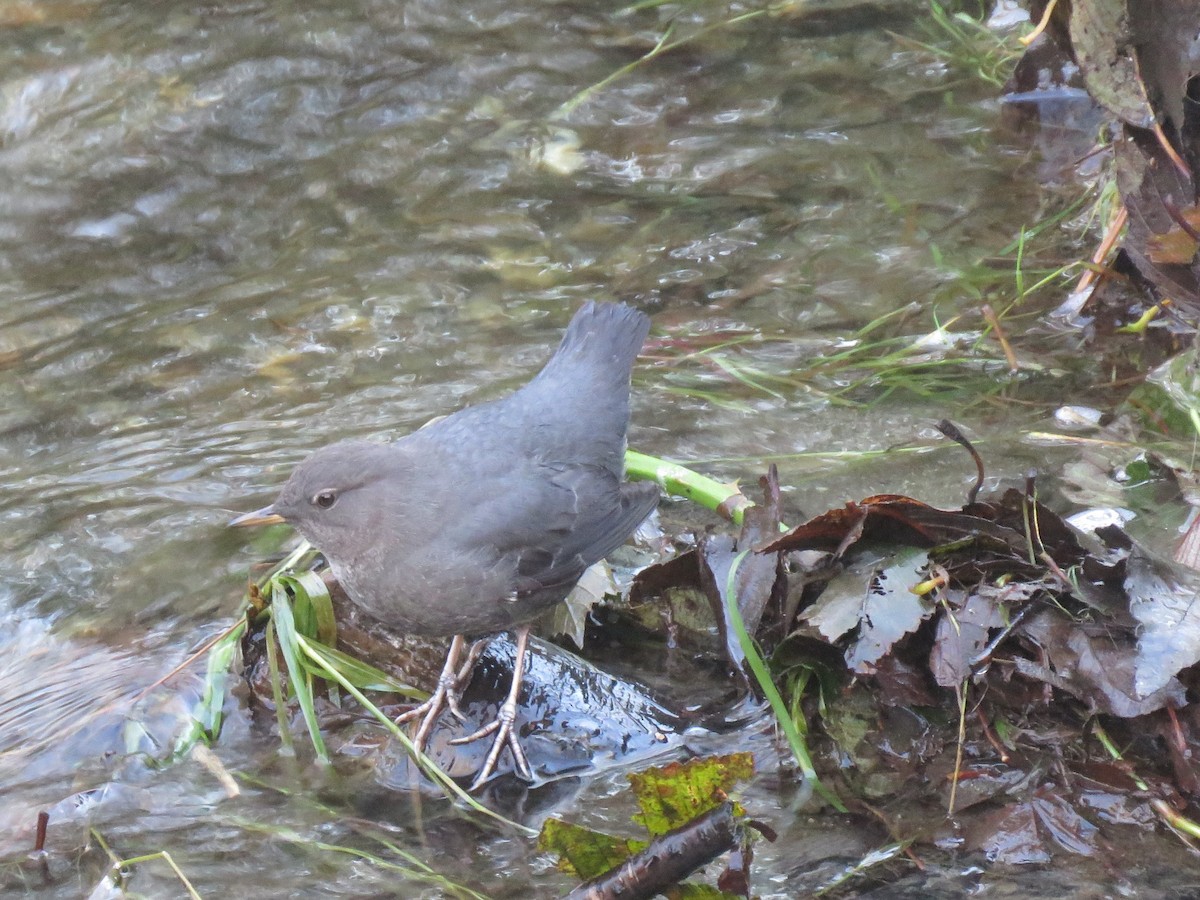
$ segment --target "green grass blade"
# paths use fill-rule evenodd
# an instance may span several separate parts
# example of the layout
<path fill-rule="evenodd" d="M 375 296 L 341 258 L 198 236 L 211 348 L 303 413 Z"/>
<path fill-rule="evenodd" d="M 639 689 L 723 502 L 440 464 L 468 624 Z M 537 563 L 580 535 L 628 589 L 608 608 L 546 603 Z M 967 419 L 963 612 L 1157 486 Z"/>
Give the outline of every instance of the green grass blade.
<path fill-rule="evenodd" d="M 316 572 L 311 570 L 298 573 L 279 574 L 271 582 L 287 588 L 293 599 L 293 612 L 298 633 L 315 636 L 319 642 L 334 647 L 337 638 L 335 617 L 330 592 L 322 577 Z"/>
<path fill-rule="evenodd" d="M 736 633 L 741 649 L 789 744 L 805 778 L 811 783 L 815 791 L 839 812 L 847 812 L 838 797 L 821 782 L 815 770 L 805 742 L 790 714 L 771 677 L 766 664 L 746 629 L 737 604 L 736 574 L 742 561 L 751 550 L 743 550 L 734 559 L 727 576 L 725 598 L 728 621 Z"/>
<path fill-rule="evenodd" d="M 240 623 L 229 631 L 209 652 L 206 668 L 204 692 L 193 713 L 194 718 L 198 721 L 208 740 L 216 740 L 219 735 L 223 720 L 223 705 L 226 697 L 230 666 L 246 627 L 244 617 Z"/>
<path fill-rule="evenodd" d="M 416 700 L 424 700 L 429 696 L 428 692 L 399 681 L 380 669 L 335 648 L 316 642 L 311 642 L 306 647 L 322 659 L 319 674 L 323 677 L 328 668 L 336 669 L 347 681 L 361 690 L 367 690 L 399 693 Z"/>
<path fill-rule="evenodd" d="M 303 639 L 297 630 L 288 596 L 281 585 L 275 584 L 272 589 L 271 598 L 272 621 L 275 626 L 280 648 L 283 654 L 293 692 L 301 709 L 317 759 L 324 764 L 330 764 L 330 758 L 322 737 L 316 715 L 310 674 L 301 662 L 300 643 Z"/>
<path fill-rule="evenodd" d="M 232 660 L 246 627 L 246 621 L 244 617 L 226 631 L 207 651 L 206 671 L 203 691 L 200 698 L 192 708 L 190 726 L 178 737 L 172 750 L 172 759 L 178 759 L 191 750 L 198 741 L 214 742 L 218 738 L 223 722 L 223 711 Z"/>
<path fill-rule="evenodd" d="M 464 790 L 426 755 L 419 752 L 407 735 L 400 727 L 372 703 L 347 679 L 334 667 L 327 664 L 322 654 L 303 636 L 297 635 L 297 647 L 303 652 L 323 671 L 326 676 L 339 684 L 396 737 L 411 757 L 431 779 L 447 792 L 474 810 L 534 837 L 537 832 L 510 820 L 483 805 Z"/>
<path fill-rule="evenodd" d="M 291 757 L 296 755 L 286 710 L 286 698 L 282 684 L 282 677 L 278 657 L 276 627 L 273 619 L 268 619 L 265 629 L 265 638 L 271 689 L 278 731 L 283 752 Z"/>

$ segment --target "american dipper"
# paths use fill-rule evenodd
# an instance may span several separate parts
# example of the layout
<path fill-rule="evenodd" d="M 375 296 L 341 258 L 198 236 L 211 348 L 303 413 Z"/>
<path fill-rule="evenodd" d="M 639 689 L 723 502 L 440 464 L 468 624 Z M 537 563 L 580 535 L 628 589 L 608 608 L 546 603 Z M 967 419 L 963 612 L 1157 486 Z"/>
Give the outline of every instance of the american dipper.
<path fill-rule="evenodd" d="M 429 636 L 454 636 L 436 690 L 428 701 L 400 717 L 398 723 L 424 716 L 414 740 L 421 748 L 445 705 L 462 720 L 456 700 L 485 641 L 478 641 L 461 670 L 457 668 L 466 640 L 514 628 L 517 639 L 512 686 L 494 721 L 456 744 L 496 735 L 473 789 L 489 778 L 505 745 L 510 747 L 518 773 L 533 778 L 513 730 L 531 620 L 564 598 L 587 568 L 619 547 L 656 506 L 658 494 L 655 484 L 623 482 L 631 370 L 651 324 L 645 315 L 623 304 L 589 302 L 575 313 L 556 352 L 537 376 L 507 397 L 463 409 L 389 444 L 347 440 L 314 452 L 293 471 L 274 504 L 233 520 L 235 526 L 288 522 L 324 554 L 349 599 L 389 626 Z"/>

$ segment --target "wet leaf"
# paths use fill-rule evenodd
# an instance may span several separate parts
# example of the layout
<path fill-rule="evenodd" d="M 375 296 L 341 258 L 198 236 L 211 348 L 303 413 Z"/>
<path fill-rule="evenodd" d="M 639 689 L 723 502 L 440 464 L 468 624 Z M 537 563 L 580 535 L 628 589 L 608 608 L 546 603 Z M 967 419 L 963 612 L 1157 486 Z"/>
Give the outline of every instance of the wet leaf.
<path fill-rule="evenodd" d="M 1000 767 L 960 771 L 956 795 L 955 813 L 961 816 L 969 810 L 975 815 L 990 815 L 983 810 L 982 804 L 1011 802 L 1014 795 L 1019 796 L 1027 792 L 1028 775 L 1017 767 Z"/>
<path fill-rule="evenodd" d="M 991 862 L 1012 865 L 1048 863 L 1051 858 L 1037 831 L 1037 817 L 1030 803 L 1016 803 L 1002 809 L 974 823 L 973 832 L 983 832 L 973 843 Z"/>
<path fill-rule="evenodd" d="M 629 612 L 651 630 L 661 629 L 664 617 L 669 624 L 672 634 L 671 641 L 690 646 L 710 647 L 714 639 L 714 612 L 712 599 L 703 586 L 701 575 L 702 562 L 699 551 L 694 549 L 684 552 L 664 562 L 647 566 L 636 574 L 629 591 Z"/>
<path fill-rule="evenodd" d="M 753 857 L 753 847 L 746 841 L 741 848 L 733 851 L 729 854 L 727 865 L 718 877 L 716 897 L 724 893 L 750 898 L 750 867 Z"/>
<path fill-rule="evenodd" d="M 1195 571 L 1200 571 L 1200 512 L 1193 506 L 1183 538 L 1176 547 L 1173 557 L 1175 562 Z"/>
<path fill-rule="evenodd" d="M 921 580 L 928 561 L 925 553 L 913 550 L 899 554 L 883 568 L 878 570 L 869 588 L 859 629 L 859 639 L 847 657 L 848 664 L 853 671 L 863 674 L 873 670 L 873 666 L 902 636 L 915 630 L 932 611 L 932 604 L 912 590 Z"/>
<path fill-rule="evenodd" d="M 982 850 L 992 862 L 1014 865 L 1046 863 L 1052 859 L 1048 842 L 1071 853 L 1087 856 L 1095 855 L 1099 848 L 1097 827 L 1077 813 L 1071 803 L 1050 789 L 1040 788 L 1027 800 L 1017 802 L 973 822 L 969 828 L 968 844 Z"/>
<path fill-rule="evenodd" d="M 910 498 L 897 495 L 877 495 L 818 516 L 789 531 L 760 549 L 764 551 L 808 549 L 836 549 L 841 556 L 853 545 L 868 540 L 917 547 L 927 547 L 964 542 L 1019 553 L 1025 552 L 1027 542 L 1019 532 L 977 514 L 974 506 L 965 511 L 941 510 Z M 989 507 L 979 506 L 980 511 L 987 512 Z"/>
<path fill-rule="evenodd" d="M 1129 792 L 1131 788 L 1121 792 L 1092 790 L 1080 790 L 1078 796 L 1080 806 L 1092 813 L 1100 821 L 1117 825 L 1134 826 L 1144 830 L 1152 829 L 1158 819 L 1149 804 Z"/>
<path fill-rule="evenodd" d="M 1040 680 L 1065 691 L 1094 709 L 1123 718 L 1131 718 L 1149 713 L 1167 706 L 1181 706 L 1184 702 L 1183 686 L 1172 677 L 1159 689 L 1145 696 L 1135 689 L 1134 676 L 1137 653 L 1132 636 L 1101 625 L 1094 625 L 1073 620 L 1058 610 L 1046 609 L 1033 616 L 1021 626 L 1020 634 L 1034 641 L 1049 665 L 1018 657 L 1012 658 L 1013 665 L 1022 675 Z"/>
<path fill-rule="evenodd" d="M 878 708 L 867 692 L 860 687 L 848 691 L 829 707 L 823 721 L 825 731 L 845 755 L 857 768 L 866 770 L 873 767 L 875 758 L 872 746 L 864 746 L 867 736 L 875 730 L 878 719 Z"/>
<path fill-rule="evenodd" d="M 923 580 L 923 571 L 928 562 L 927 553 L 906 547 L 884 561 L 857 564 L 832 581 L 818 601 L 800 616 L 832 642 L 857 627 L 857 638 L 846 652 L 847 666 L 857 673 L 866 675 L 902 636 L 915 630 L 933 611 L 932 605 L 924 598 L 912 592 L 912 588 Z"/>
<path fill-rule="evenodd" d="M 1153 234 L 1147 240 L 1146 246 L 1147 258 L 1153 263 L 1164 264 L 1187 265 L 1191 263 L 1200 245 L 1192 236 L 1178 226 L 1163 234 Z"/>
<path fill-rule="evenodd" d="M 1001 628 L 1005 623 L 1005 618 L 994 594 L 974 594 L 968 598 L 962 608 L 944 613 L 938 622 L 934 645 L 930 657 L 930 668 L 938 685 L 950 688 L 961 684 L 970 676 L 973 662 L 989 641 L 992 629 Z"/>
<path fill-rule="evenodd" d="M 1083 78 L 1092 97 L 1119 118 L 1136 127 L 1146 129 L 1153 124 L 1155 117 L 1139 74 L 1133 52 L 1135 44 L 1129 31 L 1125 0 L 1073 0 L 1071 7 L 1070 36 Z"/>
<path fill-rule="evenodd" d="M 1097 842 L 1098 828 L 1078 813 L 1071 802 L 1053 790 L 1043 787 L 1036 791 L 1032 803 L 1039 827 L 1054 843 L 1064 850 L 1081 856 L 1094 856 L 1100 848 Z"/>
<path fill-rule="evenodd" d="M 1079 542 L 1077 533 L 1062 517 L 1042 503 L 1029 500 L 1022 491 L 1010 487 L 998 499 L 978 502 L 965 508 L 964 512 L 991 522 L 996 536 L 1009 535 L 1006 545 L 1025 561 L 1029 561 L 1031 553 L 1035 559 L 1029 562 L 1040 574 L 1041 568 L 1036 558 L 1043 553 L 1047 554 L 1062 568 L 1070 567 L 1083 559 L 1085 553 Z"/>
<path fill-rule="evenodd" d="M 559 858 L 558 866 L 560 870 L 573 873 L 583 880 L 592 879 L 610 870 L 647 845 L 647 841 L 617 838 L 585 827 L 549 817 L 544 823 L 538 838 L 539 850 L 556 854 Z"/>
<path fill-rule="evenodd" d="M 893 655 L 886 655 L 876 665 L 875 682 L 880 692 L 880 698 L 884 703 L 894 706 L 933 706 L 938 702 L 928 683 L 928 679 L 924 668 L 910 664 Z"/>
<path fill-rule="evenodd" d="M 778 553 L 753 553 L 741 563 L 737 574 L 740 591 L 743 584 L 746 589 L 746 596 L 739 595 L 738 608 L 747 631 L 754 636 L 760 632 L 759 626 L 768 602 L 776 588 L 780 586 L 780 562 Z M 777 468 L 772 463 L 767 475 L 759 480 L 763 493 L 763 502 L 746 510 L 738 543 L 739 549 L 753 548 L 772 541 L 780 532 L 781 513 L 780 508 L 780 487 Z"/>
<path fill-rule="evenodd" d="M 1141 626 L 1137 653 L 1135 687 L 1139 696 L 1148 696 L 1166 687 L 1180 671 L 1200 661 L 1200 575 L 1182 567 L 1151 559 L 1145 552 L 1136 547 L 1127 562 L 1126 586 L 1130 600 L 1130 610 Z"/>
<path fill-rule="evenodd" d="M 737 753 L 731 755 L 710 757 L 672 763 L 629 776 L 641 812 L 634 816 L 634 820 L 643 824 L 652 835 L 665 834 L 726 801 L 728 793 L 736 783 L 750 779 L 753 774 L 753 757 L 748 753 Z"/>
<path fill-rule="evenodd" d="M 729 661 L 750 685 L 754 684 L 736 627 L 730 622 L 730 584 L 736 609 L 748 634 L 760 639 L 760 624 L 771 598 L 780 596 L 785 587 L 779 552 L 744 552 L 778 536 L 780 519 L 778 473 L 773 465 L 767 476 L 760 481 L 765 495 L 763 504 L 751 507 L 745 511 L 742 530 L 735 543 L 728 535 L 704 535 L 698 539 L 698 552 L 701 560 L 700 580 L 710 601 Z M 731 582 L 729 573 L 737 566 Z"/>
<path fill-rule="evenodd" d="M 874 566 L 864 565 L 860 568 L 852 567 L 843 571 L 828 582 L 819 599 L 800 615 L 800 619 L 816 629 L 820 636 L 830 643 L 834 643 L 860 624 L 865 597 L 874 574 Z"/>
<path fill-rule="evenodd" d="M 563 603 L 558 604 L 554 610 L 552 632 L 569 638 L 581 649 L 584 644 L 584 634 L 588 615 L 594 606 L 602 601 L 607 594 L 619 595 L 620 591 L 608 563 L 602 560 L 587 569 Z"/>
<path fill-rule="evenodd" d="M 1153 260 L 1150 243 L 1179 227 L 1172 210 L 1189 203 L 1195 195 L 1192 178 L 1179 171 L 1176 154 L 1167 152 L 1162 142 L 1153 135 L 1130 129 L 1114 141 L 1117 182 L 1128 217 L 1128 227 L 1115 266 L 1120 272 L 1133 276 L 1135 284 L 1148 294 L 1152 303 L 1167 300 L 1186 310 L 1194 317 L 1196 305 L 1200 298 L 1200 271 L 1194 258 L 1185 264 Z"/>

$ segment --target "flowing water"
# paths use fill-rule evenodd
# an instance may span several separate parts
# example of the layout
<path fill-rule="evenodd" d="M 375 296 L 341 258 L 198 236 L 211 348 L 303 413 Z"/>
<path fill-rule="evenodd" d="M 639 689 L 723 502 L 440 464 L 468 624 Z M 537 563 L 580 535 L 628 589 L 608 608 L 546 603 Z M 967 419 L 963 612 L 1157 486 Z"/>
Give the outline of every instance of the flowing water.
<path fill-rule="evenodd" d="M 995 343 L 978 345 L 980 299 L 971 274 L 1049 204 L 1024 138 L 1003 128 L 996 88 L 923 48 L 923 5 L 775 9 L 724 25 L 747 8 L 716 3 L 629 10 L 530 0 L 351 0 L 326 4 L 21 0 L 0 6 L 0 609 L 1 887 L 53 897 L 80 897 L 100 881 L 104 856 L 83 850 L 93 825 L 122 857 L 167 850 L 205 896 L 442 895 L 316 843 L 340 844 L 396 860 L 364 827 L 491 896 L 551 895 L 572 885 L 526 839 L 488 829 L 380 785 L 349 756 L 331 773 L 280 755 L 267 729 L 235 710 L 213 753 L 240 781 L 237 797 L 195 756 L 158 768 L 170 751 L 152 738 L 186 712 L 202 671 L 194 668 L 146 691 L 236 615 L 249 568 L 275 547 L 224 527 L 231 515 L 264 503 L 305 453 L 338 437 L 386 437 L 513 387 L 538 368 L 575 307 L 588 298 L 623 298 L 655 316 L 655 331 L 635 377 L 633 446 L 751 486 L 769 459 L 779 462 L 792 505 L 813 513 L 875 491 L 907 493 L 935 503 L 960 503 L 974 467 L 933 435 L 932 422 L 949 415 L 984 439 L 996 475 L 1057 463 L 1017 437 L 1086 379 L 1089 360 L 1048 360 L 1009 380 Z M 942 322 L 958 348 L 929 345 L 930 360 L 956 359 L 931 389 L 912 389 L 820 361 L 884 335 L 914 342 Z M 760 895 L 786 896 L 813 827 L 769 781 L 751 790 L 755 817 L 773 821 L 784 841 L 760 852 Z M 589 783 L 586 817 L 573 790 L 543 792 L 525 818 L 551 811 L 622 827 L 619 772 Z M 132 885 L 150 897 L 182 893 L 162 861 L 139 865 Z M 50 811 L 48 874 L 24 864 L 39 809 Z M 850 861 L 872 845 L 816 824 Z M 758 731 L 745 739 L 769 773 L 778 750 Z M 668 36 L 683 43 L 607 82 Z M 999 387 L 1024 391 L 1025 405 L 989 402 Z M 1021 346 L 1031 357 L 1054 345 L 1033 334 Z"/>

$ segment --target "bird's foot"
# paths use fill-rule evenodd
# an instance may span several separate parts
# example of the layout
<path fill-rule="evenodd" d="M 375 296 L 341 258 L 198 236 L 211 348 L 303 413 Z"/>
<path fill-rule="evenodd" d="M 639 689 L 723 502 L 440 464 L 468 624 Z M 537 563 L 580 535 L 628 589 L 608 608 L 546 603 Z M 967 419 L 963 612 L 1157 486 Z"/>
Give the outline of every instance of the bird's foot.
<path fill-rule="evenodd" d="M 472 646 L 466 664 L 460 669 L 456 668 L 464 643 L 462 636 L 454 636 L 433 694 L 425 701 L 397 717 L 394 721 L 399 725 L 421 718 L 421 723 L 413 739 L 414 747 L 422 752 L 435 723 L 444 709 L 448 709 L 459 721 L 466 721 L 466 717 L 458 704 L 462 690 L 481 651 Z"/>
<path fill-rule="evenodd" d="M 428 699 L 397 717 L 393 720 L 398 726 L 421 718 L 421 723 L 412 739 L 414 746 L 420 751 L 424 752 L 425 745 L 434 725 L 444 709 L 449 709 L 460 721 L 466 719 L 459 707 L 457 690 L 452 680 L 448 683 L 439 679 L 438 686 Z"/>
<path fill-rule="evenodd" d="M 469 789 L 474 791 L 487 781 L 493 773 L 503 749 L 507 746 L 511 751 L 517 773 L 528 782 L 533 780 L 532 771 L 525 753 L 521 747 L 513 728 L 516 718 L 530 631 L 530 627 L 526 625 L 517 628 L 512 681 L 506 698 L 499 708 L 495 720 L 470 735 L 452 740 L 451 744 L 460 745 L 476 741 L 493 734 L 493 742 L 484 763 Z"/>
<path fill-rule="evenodd" d="M 512 753 L 515 769 L 521 777 L 528 781 L 533 781 L 532 771 L 526 755 L 521 747 L 516 733 L 513 729 L 517 713 L 517 706 L 515 698 L 511 697 L 499 708 L 495 720 L 473 733 L 450 741 L 454 745 L 461 745 L 479 740 L 493 734 L 495 735 L 489 753 L 471 785 L 470 790 L 475 790 L 487 781 L 494 772 L 503 749 L 507 746 Z"/>

